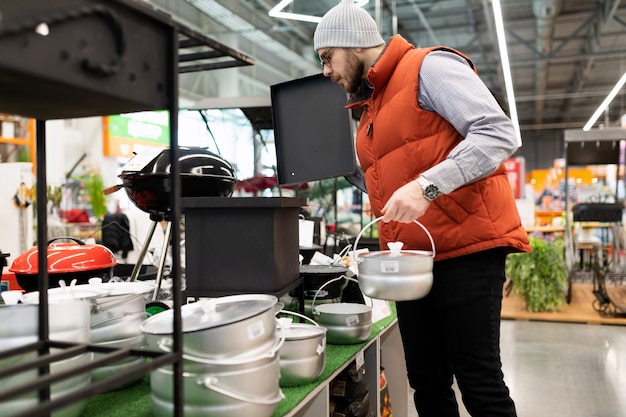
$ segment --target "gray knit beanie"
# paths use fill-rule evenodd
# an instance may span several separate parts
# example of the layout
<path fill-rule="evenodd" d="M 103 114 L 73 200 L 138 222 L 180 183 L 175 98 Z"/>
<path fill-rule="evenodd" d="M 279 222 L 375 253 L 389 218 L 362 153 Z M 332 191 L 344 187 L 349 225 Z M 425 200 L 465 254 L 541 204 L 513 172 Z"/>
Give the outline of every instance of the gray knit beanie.
<path fill-rule="evenodd" d="M 378 30 L 376 23 L 366 10 L 356 5 L 354 0 L 341 0 L 341 2 L 327 12 L 317 26 L 314 35 L 314 49 L 317 51 L 323 48 L 337 47 L 354 48 L 360 47 L 365 48 L 374 47 L 385 43 Z"/>

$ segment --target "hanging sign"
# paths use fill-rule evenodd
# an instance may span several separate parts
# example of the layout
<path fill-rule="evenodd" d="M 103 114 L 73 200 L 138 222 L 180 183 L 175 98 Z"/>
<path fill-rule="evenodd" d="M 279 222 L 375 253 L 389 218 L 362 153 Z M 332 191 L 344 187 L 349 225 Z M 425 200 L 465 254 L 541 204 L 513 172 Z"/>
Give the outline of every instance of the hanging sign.
<path fill-rule="evenodd" d="M 103 129 L 103 153 L 105 156 L 124 157 L 131 157 L 135 154 L 141 153 L 147 149 L 152 149 L 155 147 L 162 148 L 169 145 L 169 115 L 167 111 L 149 111 L 108 116 L 104 118 Z"/>
<path fill-rule="evenodd" d="M 505 167 L 508 179 L 513 191 L 515 199 L 519 199 L 523 198 L 525 178 L 525 160 L 521 157 L 517 157 L 515 158 L 510 158 L 504 162 Z"/>

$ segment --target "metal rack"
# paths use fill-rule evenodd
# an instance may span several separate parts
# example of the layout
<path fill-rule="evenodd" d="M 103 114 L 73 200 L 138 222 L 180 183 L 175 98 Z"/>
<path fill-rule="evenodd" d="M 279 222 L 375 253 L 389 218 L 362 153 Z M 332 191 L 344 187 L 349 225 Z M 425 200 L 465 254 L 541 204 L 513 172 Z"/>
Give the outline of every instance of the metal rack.
<path fill-rule="evenodd" d="M 171 364 L 174 370 L 174 415 L 183 416 L 182 391 L 182 350 L 180 240 L 181 188 L 177 153 L 178 109 L 178 74 L 255 64 L 253 59 L 199 33 L 140 0 L 47 0 L 0 0 L 0 42 L 3 52 L 0 57 L 0 111 L 36 119 L 36 160 L 37 201 L 46 202 L 46 120 L 95 116 L 149 110 L 169 110 L 172 192 L 169 198 L 172 216 L 173 340 L 173 351 L 165 353 L 49 340 L 47 249 L 47 221 L 46 204 L 37 204 L 39 261 L 39 342 L 1 353 L 0 360 L 28 352 L 37 352 L 37 360 L 0 371 L 0 379 L 28 370 L 37 369 L 40 375 L 37 379 L 0 394 L 0 401 L 28 392 L 39 391 L 39 401 L 37 406 L 18 415 L 35 416 L 47 415 L 68 405 L 133 380 L 159 367 Z M 123 372 L 96 382 L 55 399 L 50 399 L 50 387 L 54 383 L 130 356 L 142 356 L 150 359 Z M 98 352 L 98 358 L 88 364 L 50 375 L 50 363 L 83 352 Z"/>
<path fill-rule="evenodd" d="M 594 286 L 593 292 L 595 297 L 594 306 L 599 312 L 622 309 L 612 302 L 606 291 L 605 282 L 611 267 L 615 268 L 620 265 L 619 253 L 624 235 L 622 221 L 623 204 L 617 198 L 619 191 L 619 181 L 616 185 L 614 201 L 590 202 L 582 202 L 572 207 L 572 216 L 570 216 L 570 201 L 568 181 L 570 166 L 601 165 L 607 164 L 620 165 L 620 141 L 626 139 L 626 132 L 622 129 L 607 128 L 588 131 L 578 129 L 565 131 L 565 188 L 566 242 L 565 257 L 569 272 L 567 297 L 567 302 L 571 302 L 573 282 L 579 277 L 590 273 Z M 600 256 L 604 249 L 602 244 L 581 242 L 576 242 L 572 232 L 573 222 L 603 222 L 611 225 L 610 232 L 612 238 L 613 260 L 609 260 L 606 255 Z M 591 257 L 586 268 L 582 258 L 585 253 Z M 576 258 L 578 249 L 580 259 L 577 266 Z M 618 274 L 623 277 L 624 271 L 619 270 Z M 616 308 L 605 308 L 610 305 Z"/>

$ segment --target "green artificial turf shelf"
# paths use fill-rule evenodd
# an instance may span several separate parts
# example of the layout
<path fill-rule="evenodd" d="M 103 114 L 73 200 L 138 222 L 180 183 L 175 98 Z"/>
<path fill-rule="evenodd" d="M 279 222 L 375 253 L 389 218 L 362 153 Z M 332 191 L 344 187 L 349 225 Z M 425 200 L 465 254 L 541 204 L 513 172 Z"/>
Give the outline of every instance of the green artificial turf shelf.
<path fill-rule="evenodd" d="M 122 389 L 97 395 L 89 399 L 83 414 L 84 417 L 153 417 L 151 405 L 150 378 L 148 374 L 135 383 Z M 335 372 L 354 358 L 359 351 L 395 320 L 396 316 L 396 311 L 394 303 L 390 303 L 393 314 L 375 323 L 369 340 L 360 344 L 348 345 L 326 345 L 326 363 L 325 368 L 321 376 L 313 382 L 302 386 L 281 388 L 285 397 L 278 405 L 273 417 L 282 417 L 295 407 L 310 393 L 332 376 Z"/>

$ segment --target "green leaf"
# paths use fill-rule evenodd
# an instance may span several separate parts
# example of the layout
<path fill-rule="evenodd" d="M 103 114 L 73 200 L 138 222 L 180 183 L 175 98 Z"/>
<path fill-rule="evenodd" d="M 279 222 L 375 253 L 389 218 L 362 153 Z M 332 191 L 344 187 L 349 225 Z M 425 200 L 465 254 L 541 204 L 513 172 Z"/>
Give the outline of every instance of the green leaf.
<path fill-rule="evenodd" d="M 512 290 L 514 294 L 524 299 L 527 305 L 527 309 L 534 312 L 549 311 L 556 311 L 565 304 L 565 295 L 568 273 L 564 256 L 564 242 L 562 238 L 557 238 L 549 240 L 538 236 L 530 235 L 529 239 L 532 252 L 511 254 L 507 257 L 506 268 L 506 276 L 512 280 Z"/>

